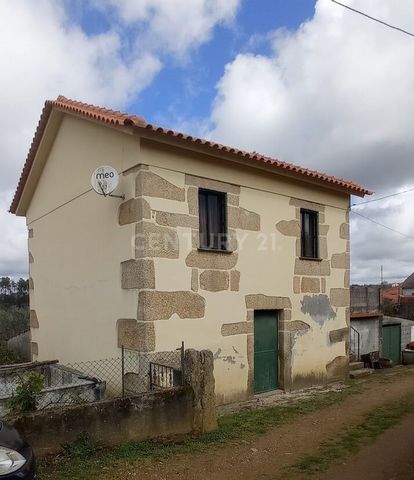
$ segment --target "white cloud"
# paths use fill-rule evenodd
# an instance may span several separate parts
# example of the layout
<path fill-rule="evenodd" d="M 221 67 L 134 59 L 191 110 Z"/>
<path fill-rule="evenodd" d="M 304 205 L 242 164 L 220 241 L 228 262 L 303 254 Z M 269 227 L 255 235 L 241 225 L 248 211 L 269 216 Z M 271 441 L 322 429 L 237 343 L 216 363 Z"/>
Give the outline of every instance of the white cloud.
<path fill-rule="evenodd" d="M 328 0 L 318 0 L 316 7 L 315 16 L 294 32 L 282 30 L 273 32 L 271 39 L 273 50 L 271 55 L 240 54 L 226 68 L 223 76 L 217 86 L 218 91 L 211 117 L 213 128 L 209 135 L 218 141 L 250 150 L 257 150 L 288 161 L 352 179 L 383 194 L 414 183 L 414 137 L 411 132 L 414 121 L 414 71 L 412 67 L 414 44 L 411 38 L 348 11 Z M 372 280 L 374 276 L 374 264 L 387 264 L 393 273 L 414 271 L 414 264 L 411 260 L 414 242 L 361 220 L 354 220 L 353 244 L 354 281 Z M 401 0 L 396 4 L 387 0 L 349 0 L 347 4 L 410 30 L 414 30 L 414 11 L 411 0 Z M 412 217 L 409 213 L 414 205 L 413 196 L 405 197 L 399 204 L 394 216 L 387 215 L 387 203 L 365 208 L 359 207 L 361 212 L 373 213 L 379 220 L 397 230 L 409 230 L 414 237 Z M 365 253 L 378 238 L 382 240 L 369 252 L 376 257 L 368 262 Z M 400 262 L 394 261 L 396 249 Z"/>
<path fill-rule="evenodd" d="M 355 213 L 351 213 L 351 245 L 352 273 L 353 281 L 379 281 L 381 265 L 383 266 L 385 280 L 392 284 L 402 280 L 414 272 L 413 254 L 414 246 L 414 223 L 412 219 L 412 208 L 414 204 L 414 193 L 408 193 L 390 199 L 361 206 L 353 209 Z M 359 213 L 390 228 L 389 230 L 359 216 Z"/>
<path fill-rule="evenodd" d="M 127 16 L 126 8 L 143 6 L 142 16 L 135 14 L 133 23 L 120 28 L 112 21 L 109 31 L 96 35 L 87 35 L 68 14 L 63 0 L 21 0 L 13 2 L 0 0 L 0 62 L 2 73 L 0 77 L 0 162 L 1 167 L 0 182 L 0 275 L 22 272 L 28 269 L 26 251 L 20 240 L 26 236 L 24 222 L 6 213 L 12 191 L 15 187 L 45 99 L 54 98 L 60 93 L 76 99 L 111 107 L 123 108 L 149 84 L 162 67 L 161 48 L 170 45 L 169 52 L 182 55 L 209 39 L 216 24 L 231 19 L 236 11 L 238 0 L 226 2 L 193 0 L 179 3 L 175 9 L 172 2 L 116 2 L 116 9 Z"/>
<path fill-rule="evenodd" d="M 138 38 L 138 47 L 152 50 L 161 49 L 165 52 L 172 52 L 179 55 L 184 55 L 188 50 L 192 50 L 210 39 L 214 27 L 221 23 L 230 23 L 235 17 L 240 1 L 236 0 L 142 0 L 137 1 L 127 0 L 97 0 L 97 4 L 100 8 L 111 7 L 117 12 L 122 22 L 126 24 L 140 24 L 144 21 L 147 25 L 146 33 Z"/>
<path fill-rule="evenodd" d="M 12 191 L 5 194 L 0 195 L 0 230 L 1 234 L 0 241 L 0 276 L 9 275 L 13 277 L 26 277 L 28 269 L 27 235 L 24 218 L 18 218 L 11 220 L 10 215 L 7 211 L 12 198 Z"/>

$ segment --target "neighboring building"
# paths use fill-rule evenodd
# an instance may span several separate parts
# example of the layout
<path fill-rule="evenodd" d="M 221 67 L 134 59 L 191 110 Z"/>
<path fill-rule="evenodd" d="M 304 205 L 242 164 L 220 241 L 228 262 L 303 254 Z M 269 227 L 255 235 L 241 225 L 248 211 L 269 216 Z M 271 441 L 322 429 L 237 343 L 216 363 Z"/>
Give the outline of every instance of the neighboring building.
<path fill-rule="evenodd" d="M 414 296 L 414 273 L 413 273 L 402 283 L 401 290 L 401 295 L 405 297 L 409 297 Z"/>
<path fill-rule="evenodd" d="M 408 343 L 414 341 L 414 321 L 398 317 L 384 316 L 382 323 L 382 346 L 381 353 L 383 357 L 390 358 L 393 362 L 395 364 L 401 363 L 401 351 L 405 349 Z"/>
<path fill-rule="evenodd" d="M 84 361 L 119 356 L 120 345 L 143 351 L 174 350 L 184 341 L 187 347 L 211 349 L 214 353 L 217 403 L 225 403 L 243 399 L 256 392 L 278 388 L 289 390 L 346 378 L 348 370 L 349 305 L 349 204 L 351 195 L 364 196 L 368 191 L 353 183 L 252 153 L 248 153 L 150 125 L 140 118 L 61 98 L 46 102 L 10 211 L 27 219 L 29 238 L 32 352 L 34 360 L 58 359 L 62 362 Z M 101 197 L 90 189 L 90 174 L 100 165 L 110 165 L 122 174 L 117 194 L 125 194 L 125 200 Z"/>
<path fill-rule="evenodd" d="M 399 317 L 410 320 L 414 320 L 414 272 L 402 283 L 401 288 L 401 293 L 398 304 L 396 308 Z"/>
<path fill-rule="evenodd" d="M 381 301 L 381 287 L 378 285 L 351 285 L 351 320 L 350 343 L 350 350 L 353 355 L 357 357 L 372 352 L 379 352 L 381 348 L 381 332 L 382 324 Z"/>
<path fill-rule="evenodd" d="M 400 301 L 401 291 L 401 285 L 399 284 L 395 284 L 391 285 L 384 285 L 383 288 L 383 297 L 384 303 L 388 302 L 393 305 L 398 305 Z"/>
<path fill-rule="evenodd" d="M 378 285 L 351 285 L 351 298 L 350 303 L 351 309 L 351 313 L 375 313 L 381 311 L 381 287 Z"/>
<path fill-rule="evenodd" d="M 379 312 L 370 312 L 362 313 L 364 312 L 355 313 L 351 311 L 351 321 L 350 344 L 350 350 L 356 357 L 373 352 L 379 352 L 381 349 L 381 336 L 382 320 L 383 314 Z"/>
<path fill-rule="evenodd" d="M 394 365 L 401 363 L 401 352 L 411 340 L 414 336 L 414 322 L 410 320 L 398 317 L 386 316 L 382 313 L 381 285 L 357 286 L 351 285 L 351 320 L 350 343 L 350 352 L 356 356 L 378 351 L 381 357 L 391 359 Z"/>

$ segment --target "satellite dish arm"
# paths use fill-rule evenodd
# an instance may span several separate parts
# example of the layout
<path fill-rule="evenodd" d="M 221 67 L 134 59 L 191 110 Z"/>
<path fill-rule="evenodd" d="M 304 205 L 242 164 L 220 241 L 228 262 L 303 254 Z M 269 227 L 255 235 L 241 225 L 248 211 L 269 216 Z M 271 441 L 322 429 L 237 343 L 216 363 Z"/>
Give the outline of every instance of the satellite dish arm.
<path fill-rule="evenodd" d="M 98 183 L 104 197 L 108 196 L 107 195 L 104 190 L 102 184 L 102 182 L 98 181 Z"/>
<path fill-rule="evenodd" d="M 109 194 L 105 193 L 104 188 L 103 190 L 102 183 L 100 182 L 98 182 L 101 190 L 104 197 L 108 197 L 107 196 L 115 198 L 119 198 L 123 200 L 125 200 L 125 195 L 119 195 Z"/>

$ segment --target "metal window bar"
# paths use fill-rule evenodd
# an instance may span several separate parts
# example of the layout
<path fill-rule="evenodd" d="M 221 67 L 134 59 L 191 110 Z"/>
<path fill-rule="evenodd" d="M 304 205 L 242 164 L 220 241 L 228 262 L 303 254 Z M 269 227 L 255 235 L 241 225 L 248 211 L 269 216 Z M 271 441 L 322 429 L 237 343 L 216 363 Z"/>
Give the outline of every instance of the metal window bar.
<path fill-rule="evenodd" d="M 184 342 L 183 340 L 180 348 L 179 348 L 181 355 L 181 385 L 184 386 L 185 382 L 185 364 L 184 360 L 185 352 L 185 347 Z"/>
<path fill-rule="evenodd" d="M 177 375 L 178 371 L 171 366 L 150 362 L 150 390 L 168 388 L 172 388 L 177 385 L 177 383 L 181 384 L 181 378 L 177 379 L 182 375 Z"/>
<path fill-rule="evenodd" d="M 360 334 L 355 328 L 351 326 L 350 329 L 350 349 L 351 353 L 355 355 L 358 362 L 360 359 Z"/>

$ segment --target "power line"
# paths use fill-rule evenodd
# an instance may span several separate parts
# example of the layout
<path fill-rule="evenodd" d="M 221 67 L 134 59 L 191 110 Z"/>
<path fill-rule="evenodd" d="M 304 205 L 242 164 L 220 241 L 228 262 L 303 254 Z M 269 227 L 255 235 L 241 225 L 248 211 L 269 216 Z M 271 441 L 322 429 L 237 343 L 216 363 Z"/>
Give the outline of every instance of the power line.
<path fill-rule="evenodd" d="M 93 190 L 94 189 L 90 188 L 67 201 L 61 204 L 49 211 L 36 218 L 29 223 L 28 222 L 28 226 L 32 225 L 35 222 L 43 218 L 65 206 L 69 204 Z"/>
<path fill-rule="evenodd" d="M 398 231 L 379 222 L 359 213 L 355 211 L 352 211 L 352 213 L 361 217 L 371 222 L 388 230 L 410 239 L 414 240 L 414 237 L 408 235 Z"/>
<path fill-rule="evenodd" d="M 406 279 L 407 277 L 407 275 L 403 276 L 388 277 L 384 277 L 384 280 L 388 281 L 389 280 L 397 280 Z"/>
<path fill-rule="evenodd" d="M 393 197 L 410 192 L 414 191 L 414 187 L 407 190 L 400 192 L 398 192 L 388 195 L 374 199 L 357 203 L 351 205 L 351 208 L 357 206 L 363 205 L 374 202 L 389 198 Z"/>
<path fill-rule="evenodd" d="M 377 18 L 376 18 L 356 9 L 355 9 L 336 0 L 331 0 L 332 2 L 341 6 L 353 12 L 363 16 L 383 25 L 400 32 L 408 35 L 414 37 L 414 33 L 412 33 L 399 27 L 390 24 Z"/>

